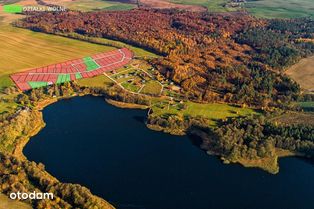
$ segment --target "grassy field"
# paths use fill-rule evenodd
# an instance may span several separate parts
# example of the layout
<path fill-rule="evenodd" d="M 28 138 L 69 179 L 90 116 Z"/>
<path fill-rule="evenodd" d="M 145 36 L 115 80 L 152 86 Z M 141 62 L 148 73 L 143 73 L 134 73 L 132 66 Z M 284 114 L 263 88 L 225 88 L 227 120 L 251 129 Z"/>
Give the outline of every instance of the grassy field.
<path fill-rule="evenodd" d="M 8 197 L 0 193 L 0 209 L 31 209 L 32 207 L 24 203 L 17 201 L 10 200 Z"/>
<path fill-rule="evenodd" d="M 217 104 L 213 103 L 207 104 L 203 104 L 191 102 L 185 102 L 186 108 L 181 109 L 179 104 L 171 105 L 165 105 L 159 106 L 157 105 L 153 107 L 153 114 L 157 115 L 170 114 L 181 114 L 194 117 L 199 116 L 205 117 L 211 120 L 212 121 L 211 125 L 215 125 L 217 120 L 229 118 L 227 117 L 249 116 L 247 115 L 257 114 L 257 112 L 252 109 L 248 108 L 244 108 L 232 106 L 227 104 Z"/>
<path fill-rule="evenodd" d="M 125 82 L 121 84 L 124 88 L 130 91 L 135 92 L 137 92 L 141 89 L 136 85 L 132 84 L 132 83 Z"/>
<path fill-rule="evenodd" d="M 252 14 L 258 17 L 269 18 L 285 18 L 308 17 L 314 17 L 314 1 L 312 0 L 259 0 L 255 1 L 248 1 L 245 5 L 247 10 Z"/>
<path fill-rule="evenodd" d="M 103 75 L 101 75 L 96 77 L 83 79 L 76 81 L 80 86 L 89 87 L 103 87 L 109 85 L 113 83 L 109 78 Z"/>
<path fill-rule="evenodd" d="M 148 81 L 145 85 L 141 91 L 141 93 L 151 95 L 159 95 L 161 93 L 162 87 L 159 82 L 152 80 L 150 81 Z"/>
<path fill-rule="evenodd" d="M 86 11 L 105 10 L 129 10 L 135 8 L 135 5 L 117 2 L 112 1 L 100 0 L 77 0 L 75 1 L 70 1 L 59 3 L 61 5 L 72 10 Z"/>
<path fill-rule="evenodd" d="M 293 66 L 289 68 L 286 72 L 286 74 L 290 76 L 293 79 L 300 84 L 301 88 L 306 91 L 313 91 L 314 93 L 314 56 L 304 59 L 303 58 L 300 62 Z"/>

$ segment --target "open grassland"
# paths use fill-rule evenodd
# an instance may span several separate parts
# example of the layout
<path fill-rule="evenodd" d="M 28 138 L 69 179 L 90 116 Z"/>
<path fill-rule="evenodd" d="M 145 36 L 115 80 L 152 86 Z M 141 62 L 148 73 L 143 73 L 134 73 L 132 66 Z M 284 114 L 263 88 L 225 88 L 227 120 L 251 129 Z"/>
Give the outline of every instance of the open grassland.
<path fill-rule="evenodd" d="M 247 116 L 254 114 L 259 114 L 252 109 L 248 108 L 244 108 L 233 106 L 226 104 L 218 104 L 214 103 L 206 104 L 195 103 L 190 101 L 183 104 L 179 104 L 157 105 L 153 106 L 153 115 L 175 114 L 194 117 L 201 116 L 209 119 L 212 121 L 211 125 L 215 125 L 218 120 L 225 119 L 231 117 Z M 185 105 L 185 108 L 180 107 L 181 105 Z"/>
<path fill-rule="evenodd" d="M 6 196 L 0 193 L 0 209 L 31 209 L 32 207 L 24 203 L 17 201 L 11 200 Z"/>
<path fill-rule="evenodd" d="M 105 10 L 127 10 L 135 8 L 135 5 L 131 4 L 116 2 L 112 1 L 100 0 L 77 0 L 73 1 L 66 1 L 59 3 L 56 4 L 64 6 L 67 8 L 73 10 L 86 11 Z"/>
<path fill-rule="evenodd" d="M 298 83 L 299 83 L 302 89 L 306 91 L 313 92 L 314 92 L 314 56 L 311 57 L 303 59 L 298 63 L 293 66 L 286 71 L 287 76 L 288 75 Z"/>
<path fill-rule="evenodd" d="M 251 0 L 253 1 L 248 1 L 245 5 L 246 9 L 252 14 L 258 17 L 269 18 L 289 18 L 310 17 L 314 17 L 314 1 L 312 0 L 256 0 Z"/>
<path fill-rule="evenodd" d="M 151 95 L 156 95 L 156 96 L 161 94 L 162 86 L 159 82 L 152 80 L 150 81 L 148 81 L 143 88 L 142 87 L 141 93 Z"/>

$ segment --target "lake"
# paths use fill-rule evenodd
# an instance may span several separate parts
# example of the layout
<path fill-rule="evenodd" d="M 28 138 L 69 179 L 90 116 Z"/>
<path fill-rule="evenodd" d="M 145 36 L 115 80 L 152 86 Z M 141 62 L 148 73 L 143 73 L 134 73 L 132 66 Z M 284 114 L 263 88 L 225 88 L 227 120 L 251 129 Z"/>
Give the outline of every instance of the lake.
<path fill-rule="evenodd" d="M 118 208 L 123 209 L 314 209 L 313 197 L 314 191 L 314 165 L 310 162 L 296 158 L 286 158 L 280 160 L 280 174 L 272 175 L 258 169 L 246 168 L 239 165 L 225 165 L 216 157 L 208 155 L 193 144 L 187 136 L 174 136 L 150 130 L 145 126 L 144 122 L 147 112 L 142 110 L 126 109 L 117 108 L 108 104 L 101 97 L 84 96 L 61 101 L 47 107 L 43 110 L 46 127 L 25 146 L 24 153 L 28 159 L 45 164 L 46 170 L 63 182 L 78 183 L 90 189 L 92 193 L 104 198 Z"/>

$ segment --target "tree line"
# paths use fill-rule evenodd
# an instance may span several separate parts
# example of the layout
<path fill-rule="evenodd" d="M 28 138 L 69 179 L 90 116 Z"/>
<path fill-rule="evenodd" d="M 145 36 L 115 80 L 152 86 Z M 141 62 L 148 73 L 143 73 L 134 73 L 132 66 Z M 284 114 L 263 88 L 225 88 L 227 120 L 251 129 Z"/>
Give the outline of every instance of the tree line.
<path fill-rule="evenodd" d="M 278 20 L 274 21 L 258 19 L 244 13 L 219 14 L 199 13 L 171 10 L 136 9 L 127 12 L 121 11 L 92 12 L 86 13 L 72 11 L 57 13 L 39 13 L 27 17 L 22 21 L 16 23 L 17 26 L 48 33 L 63 34 L 78 34 L 78 37 L 96 37 L 113 39 L 148 49 L 164 56 L 151 60 L 151 64 L 167 77 L 175 82 L 184 89 L 191 100 L 203 102 L 221 101 L 258 106 L 262 104 L 268 106 L 285 106 L 281 104 L 295 101 L 296 95 L 300 94 L 298 85 L 281 73 L 282 69 L 296 62 L 302 57 L 313 53 L 314 44 L 295 41 L 296 35 L 290 35 L 299 33 L 298 37 L 310 37 L 312 33 L 311 28 L 312 20 L 295 20 L 295 24 L 285 24 L 285 20 Z M 294 25 L 289 29 L 287 25 Z"/>

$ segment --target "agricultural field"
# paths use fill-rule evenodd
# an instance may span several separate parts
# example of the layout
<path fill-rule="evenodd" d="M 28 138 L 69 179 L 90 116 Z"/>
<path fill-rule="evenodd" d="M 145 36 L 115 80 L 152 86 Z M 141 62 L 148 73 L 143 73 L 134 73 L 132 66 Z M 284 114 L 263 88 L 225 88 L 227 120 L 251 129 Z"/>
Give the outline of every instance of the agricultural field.
<path fill-rule="evenodd" d="M 314 0 L 248 0 L 244 5 L 245 9 L 249 12 L 255 16 L 265 18 L 291 18 L 310 17 L 314 17 Z M 207 7 L 209 12 L 224 12 L 241 10 L 243 8 L 226 8 L 225 5 L 231 1 L 227 0 L 171 0 L 171 2 L 179 4 L 201 5 Z"/>
<path fill-rule="evenodd" d="M 291 67 L 286 71 L 286 74 L 296 81 L 296 82 L 300 84 L 301 88 L 305 91 L 312 92 L 314 92 L 314 56 L 311 57 L 303 59 L 298 63 Z"/>
<path fill-rule="evenodd" d="M 223 12 L 234 11 L 237 9 L 227 8 L 223 6 L 229 2 L 229 0 L 172 0 L 170 1 L 177 4 L 192 5 L 198 5 L 203 6 L 207 8 L 209 12 Z"/>
<path fill-rule="evenodd" d="M 206 7 L 203 6 L 198 4 L 188 4 L 178 3 L 167 0 L 140 0 L 141 7 L 149 8 L 162 9 L 175 9 L 191 11 L 196 12 L 204 12 L 207 10 Z"/>
<path fill-rule="evenodd" d="M 17 3 L 21 0 L 0 0 L 0 4 L 12 4 Z"/>
<path fill-rule="evenodd" d="M 0 50 L 0 56 L 1 58 L 0 63 L 0 112 L 10 111 L 17 105 L 5 94 L 1 91 L 6 87 L 12 86 L 13 83 L 9 76 L 12 73 L 23 71 L 30 68 L 39 67 L 57 62 L 63 61 L 89 55 L 114 49 L 113 47 L 109 47 L 61 37 L 38 33 L 18 28 L 15 28 L 6 24 L 0 24 L 0 40 L 7 40 L 2 42 Z"/>
<path fill-rule="evenodd" d="M 129 10 L 134 8 L 137 7 L 133 4 L 122 3 L 113 1 L 101 0 L 76 0 L 74 1 L 70 1 L 56 2 L 57 4 L 65 7 L 72 10 L 87 11 L 106 10 Z"/>
<path fill-rule="evenodd" d="M 249 12 L 258 17 L 269 18 L 291 18 L 310 17 L 314 17 L 314 1 L 312 0 L 260 0 L 254 1 L 256 0 L 249 0 L 245 5 L 246 8 Z"/>
<path fill-rule="evenodd" d="M 115 49 L 112 47 L 104 46 L 61 37 L 57 36 L 33 32 L 28 30 L 17 28 L 7 25 L 3 26 L 0 26 L 0 40 L 7 40 L 2 42 L 2 46 L 0 49 L 0 57 L 2 58 L 0 61 L 0 88 L 11 84 L 8 75 L 17 72 L 23 71 L 26 69 L 40 67 L 58 62 L 60 62 L 77 58 L 88 56 L 92 54 L 109 51 Z"/>
<path fill-rule="evenodd" d="M 33 88 L 37 88 L 46 86 L 54 84 L 59 84 L 72 81 L 77 80 L 84 78 L 94 77 L 101 74 L 105 72 L 109 72 L 117 69 L 129 63 L 133 59 L 133 54 L 130 50 L 126 48 L 119 49 L 113 50 L 109 52 L 105 52 L 78 59 L 70 60 L 60 63 L 38 68 L 34 68 L 30 70 L 17 73 L 10 76 L 20 90 L 24 91 L 29 90 Z"/>
<path fill-rule="evenodd" d="M 98 38 L 95 44 L 87 41 L 81 41 L 69 38 L 54 35 L 39 33 L 24 29 L 14 27 L 10 24 L 16 20 L 23 17 L 22 15 L 12 14 L 7 14 L 0 10 L 0 40 L 3 40 L 0 50 L 0 57 L 2 58 L 0 61 L 0 112 L 9 111 L 17 105 L 13 102 L 11 102 L 11 97 L 8 101 L 7 95 L 2 92 L 3 88 L 14 85 L 9 76 L 13 73 L 24 71 L 32 68 L 36 68 L 56 63 L 83 57 L 98 53 L 110 51 L 117 48 L 108 45 L 112 44 L 124 47 L 130 47 L 134 52 L 136 56 L 157 56 L 152 53 L 146 51 L 142 49 L 123 44 L 121 42 L 113 41 L 106 39 Z M 36 5 L 35 0 L 22 0 L 17 3 L 20 5 Z M 61 4 L 73 1 L 63 0 L 57 2 Z M 5 3 L 16 3 L 12 1 Z M 107 1 L 107 6 L 110 6 Z M 1 1 L 0 4 L 4 4 Z"/>
<path fill-rule="evenodd" d="M 19 18 L 24 16 L 13 14 L 7 14 L 0 10 L 0 40 L 3 40 L 0 50 L 0 57 L 2 58 L 0 61 L 0 89 L 12 85 L 11 81 L 9 78 L 9 74 L 22 71 L 22 70 L 39 67 L 55 63 L 82 57 L 89 56 L 89 55 L 116 49 L 113 47 L 108 46 L 108 44 L 121 45 L 121 47 L 130 47 L 136 56 L 157 56 L 140 48 L 138 48 L 129 46 L 120 42 L 99 38 L 94 40 L 97 44 L 90 43 L 86 41 L 80 41 L 68 38 L 47 34 L 39 33 L 11 26 L 10 23 Z M 22 0 L 17 4 L 24 5 L 32 5 L 36 4 L 35 0 Z M 61 4 L 71 2 L 73 1 L 63 0 L 57 2 Z"/>

